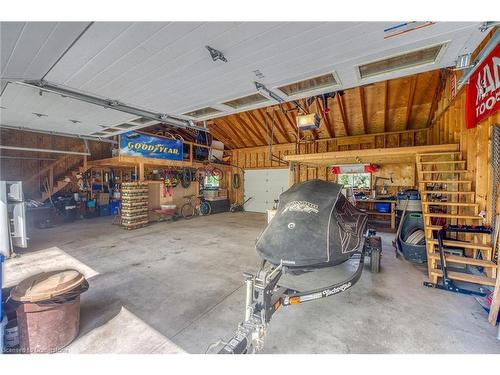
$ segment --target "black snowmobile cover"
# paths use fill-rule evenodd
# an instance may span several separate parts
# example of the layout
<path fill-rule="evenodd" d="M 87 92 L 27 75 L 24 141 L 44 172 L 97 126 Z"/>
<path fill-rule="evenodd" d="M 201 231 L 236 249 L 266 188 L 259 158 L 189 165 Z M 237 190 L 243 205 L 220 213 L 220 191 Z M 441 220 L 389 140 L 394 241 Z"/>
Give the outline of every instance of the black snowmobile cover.
<path fill-rule="evenodd" d="M 348 260 L 354 253 L 362 251 L 367 220 L 367 215 L 353 206 L 341 193 L 342 185 L 320 180 L 311 180 L 296 184 L 280 195 L 277 213 L 256 242 L 256 249 L 262 258 L 277 266 L 280 262 L 291 268 L 301 268 L 306 269 L 333 266 Z"/>

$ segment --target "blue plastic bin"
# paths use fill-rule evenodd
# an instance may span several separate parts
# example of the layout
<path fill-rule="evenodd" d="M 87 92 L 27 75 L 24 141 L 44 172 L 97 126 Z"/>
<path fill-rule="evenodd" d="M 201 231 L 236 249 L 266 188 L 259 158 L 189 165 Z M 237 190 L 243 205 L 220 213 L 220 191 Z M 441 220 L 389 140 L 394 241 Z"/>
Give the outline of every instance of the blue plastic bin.
<path fill-rule="evenodd" d="M 117 215 L 119 214 L 120 202 L 117 200 L 110 202 L 110 214 L 113 215 Z"/>
<path fill-rule="evenodd" d="M 391 208 L 391 204 L 389 203 L 377 203 L 376 202 L 375 207 L 376 212 L 383 213 L 390 213 Z"/>
<path fill-rule="evenodd" d="M 109 205 L 107 204 L 105 205 L 100 205 L 99 208 L 99 215 L 102 216 L 109 216 L 110 212 L 109 209 Z"/>

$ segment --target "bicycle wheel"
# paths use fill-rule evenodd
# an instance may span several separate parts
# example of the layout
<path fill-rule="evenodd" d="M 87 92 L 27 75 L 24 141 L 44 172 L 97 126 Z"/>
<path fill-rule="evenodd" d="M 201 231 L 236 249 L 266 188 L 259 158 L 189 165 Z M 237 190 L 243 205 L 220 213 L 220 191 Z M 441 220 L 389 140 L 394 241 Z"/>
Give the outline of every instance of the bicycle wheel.
<path fill-rule="evenodd" d="M 193 217 L 195 213 L 195 209 L 191 203 L 185 203 L 181 208 L 180 212 L 183 218 L 186 219 L 190 219 Z"/>
<path fill-rule="evenodd" d="M 200 204 L 200 214 L 206 216 L 206 215 L 210 215 L 211 211 L 211 205 L 207 202 L 206 201 L 202 201 Z"/>
<path fill-rule="evenodd" d="M 223 175 L 224 175 L 223 171 L 220 169 L 215 167 L 215 168 L 212 169 L 211 174 L 217 182 L 223 179 Z"/>
<path fill-rule="evenodd" d="M 183 187 L 183 188 L 187 188 L 190 186 L 192 179 L 192 172 L 190 168 L 185 168 L 182 170 L 181 179 L 181 183 Z"/>

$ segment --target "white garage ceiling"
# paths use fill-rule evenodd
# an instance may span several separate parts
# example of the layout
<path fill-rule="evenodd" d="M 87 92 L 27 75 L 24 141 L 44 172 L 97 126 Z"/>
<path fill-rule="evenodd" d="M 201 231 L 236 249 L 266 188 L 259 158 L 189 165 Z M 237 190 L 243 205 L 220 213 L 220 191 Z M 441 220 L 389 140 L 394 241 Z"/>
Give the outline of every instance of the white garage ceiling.
<path fill-rule="evenodd" d="M 389 38 L 384 30 L 397 25 L 397 22 L 327 22 L 323 23 L 301 22 L 280 23 L 276 22 L 143 22 L 45 23 L 1 23 L 1 73 L 3 90 L 1 100 L 0 119 L 2 125 L 23 126 L 39 129 L 64 131 L 76 134 L 91 134 L 107 126 L 113 126 L 133 118 L 133 116 L 55 95 L 35 95 L 36 90 L 12 84 L 5 85 L 6 80 L 45 80 L 52 83 L 151 110 L 181 117 L 185 113 L 209 106 L 221 110 L 220 115 L 225 115 L 235 110 L 220 103 L 257 92 L 253 81 L 258 81 L 273 89 L 281 85 L 334 71 L 340 82 L 336 90 L 453 65 L 458 55 L 473 51 L 485 36 L 479 29 L 481 23 L 441 22 Z M 444 42 L 448 45 L 436 63 L 394 72 L 361 81 L 355 67 L 360 64 Z M 212 61 L 206 45 L 222 51 L 229 62 Z M 260 102 L 258 106 L 265 106 L 271 102 Z M 48 115 L 39 118 L 33 112 Z M 331 91 L 333 87 L 326 87 L 323 92 Z M 75 124 L 68 119 L 82 121 Z"/>

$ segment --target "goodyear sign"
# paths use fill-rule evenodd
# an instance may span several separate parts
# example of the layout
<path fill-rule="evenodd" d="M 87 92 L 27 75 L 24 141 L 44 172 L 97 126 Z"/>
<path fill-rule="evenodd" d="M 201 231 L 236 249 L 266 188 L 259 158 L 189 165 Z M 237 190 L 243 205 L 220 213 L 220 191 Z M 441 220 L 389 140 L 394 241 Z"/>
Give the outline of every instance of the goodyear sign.
<path fill-rule="evenodd" d="M 180 140 L 170 140 L 137 133 L 132 131 L 120 135 L 120 155 L 129 156 L 134 156 L 172 160 L 183 160 L 183 142 Z"/>

